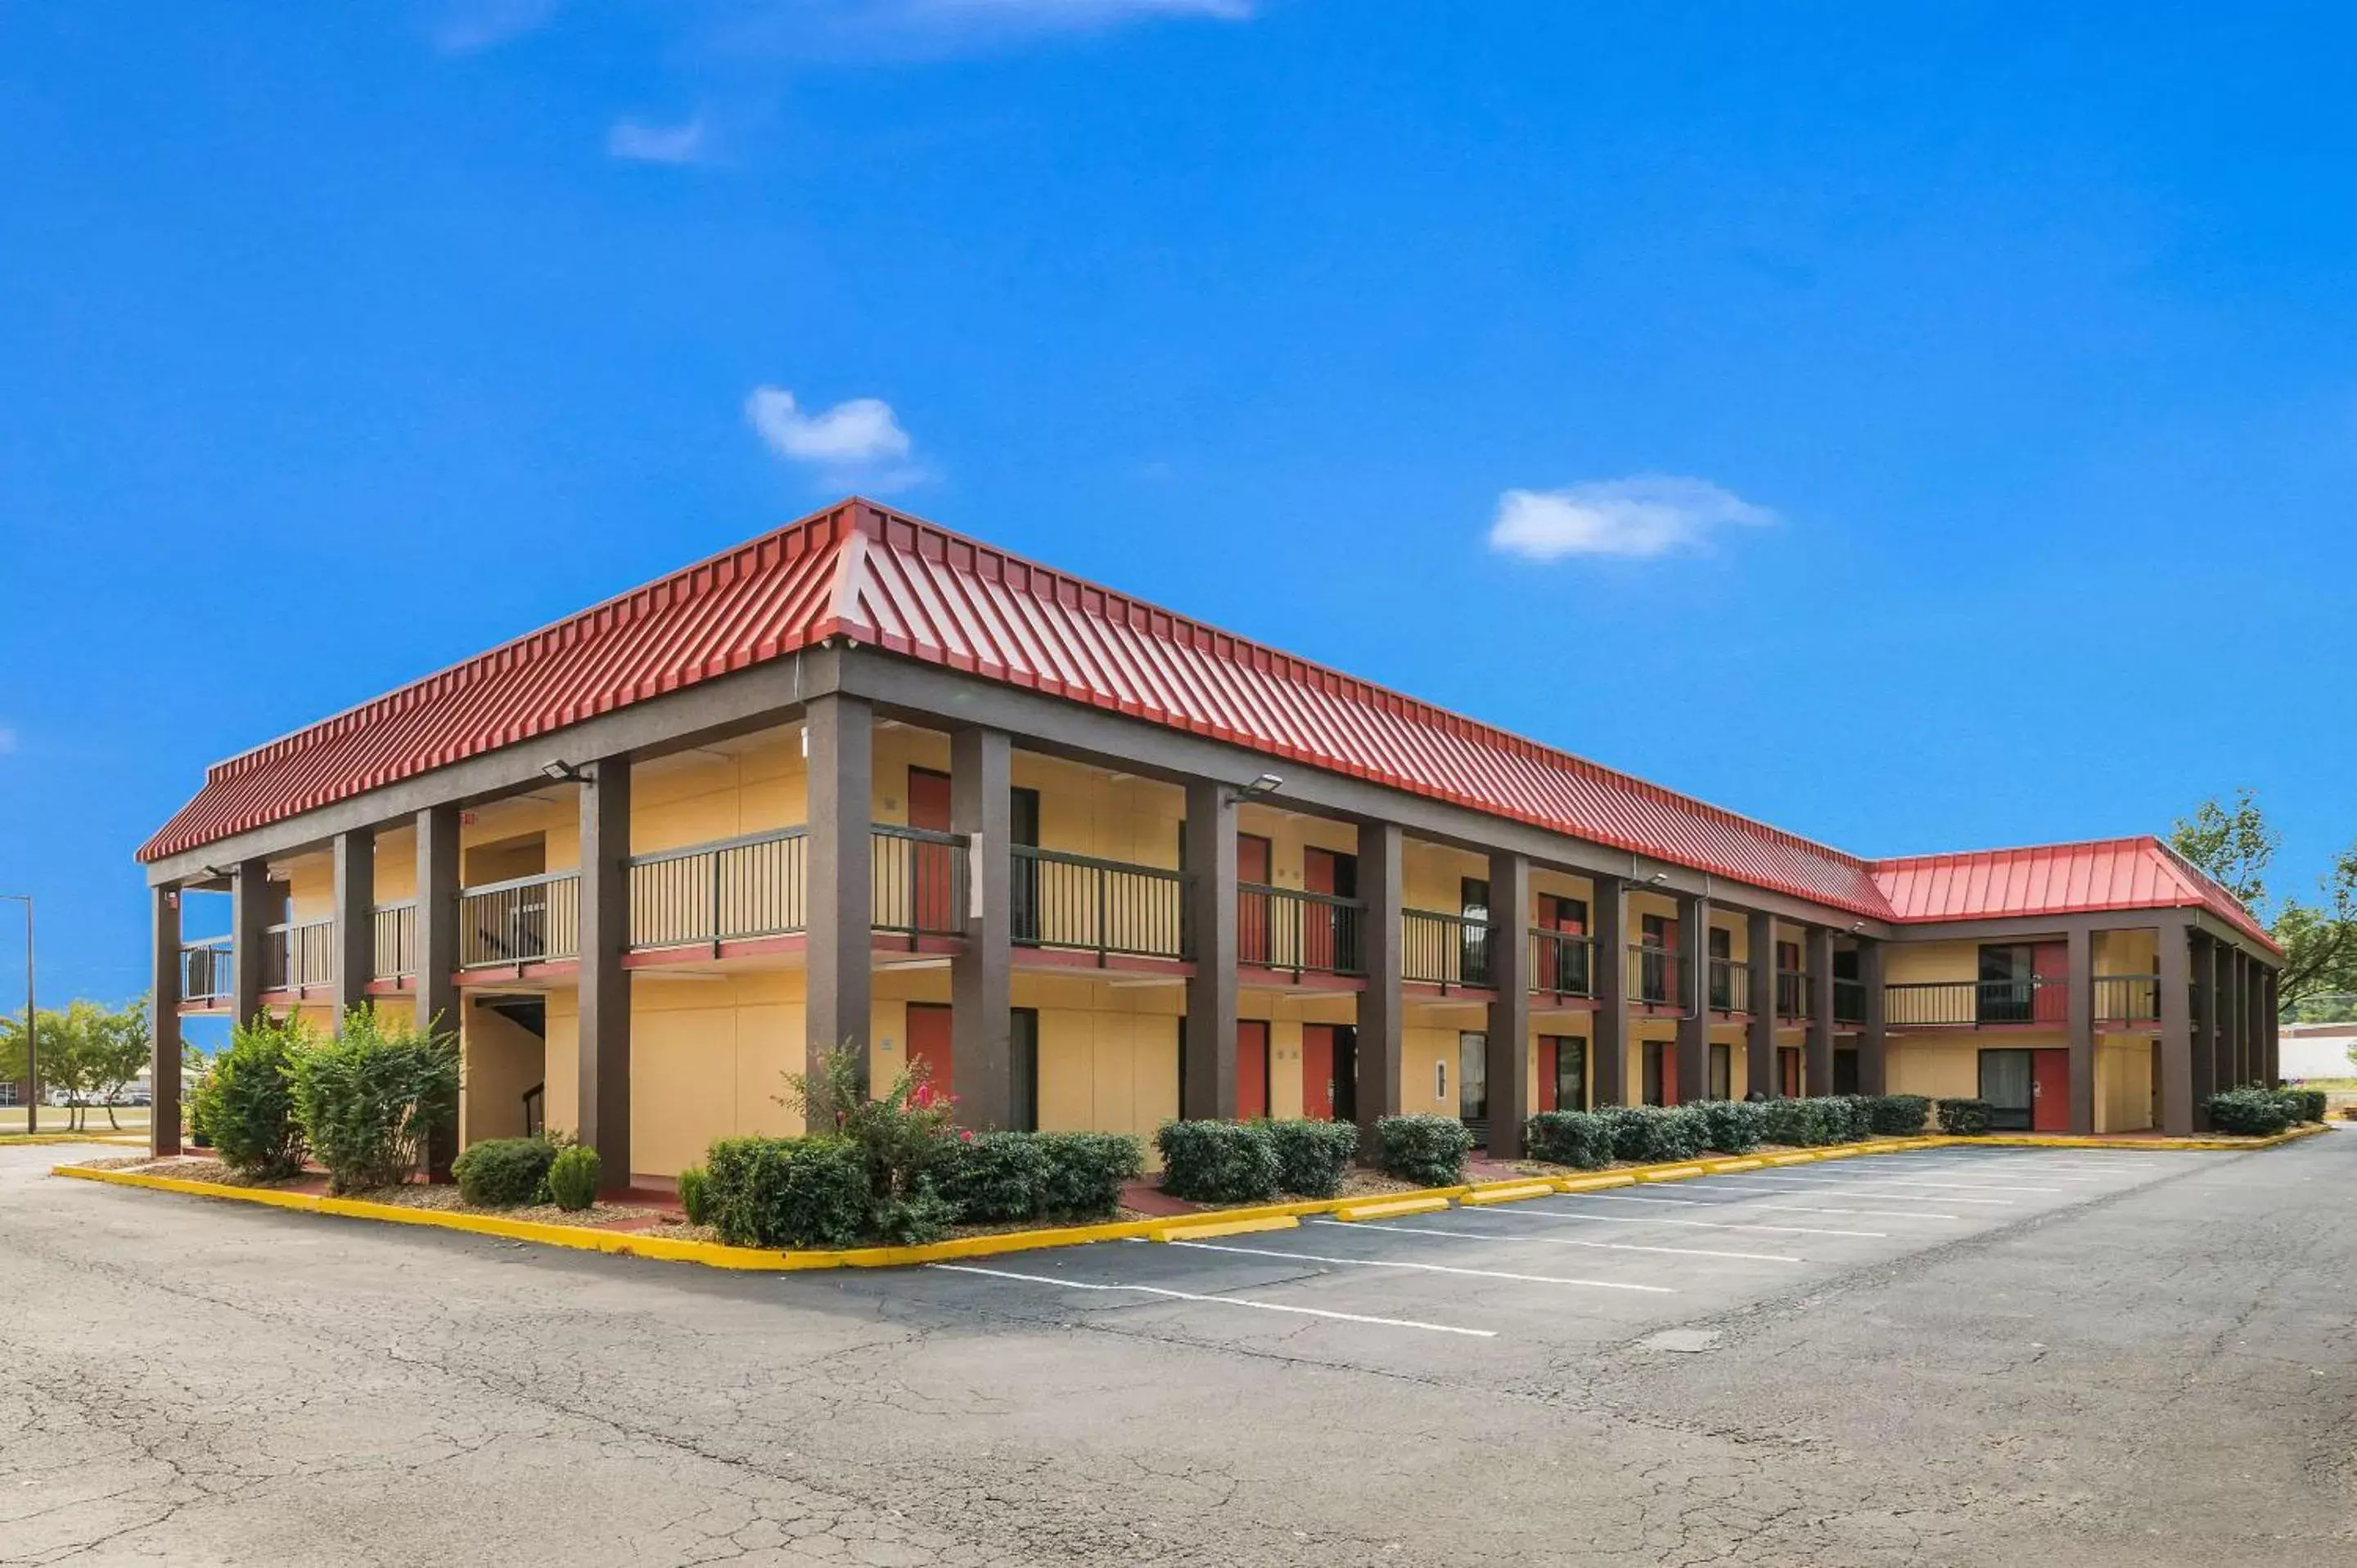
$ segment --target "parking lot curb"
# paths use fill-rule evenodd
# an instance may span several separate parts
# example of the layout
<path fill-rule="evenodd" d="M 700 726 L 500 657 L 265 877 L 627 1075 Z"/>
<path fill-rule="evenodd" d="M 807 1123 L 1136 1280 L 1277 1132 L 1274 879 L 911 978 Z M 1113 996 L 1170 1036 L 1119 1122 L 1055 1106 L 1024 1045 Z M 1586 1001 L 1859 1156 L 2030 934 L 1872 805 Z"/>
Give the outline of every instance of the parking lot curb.
<path fill-rule="evenodd" d="M 1300 1221 L 1297 1216 L 1275 1215 L 1243 1219 L 1181 1222 L 1162 1224 L 1147 1230 L 1147 1240 L 1157 1242 L 1220 1237 L 1298 1228 Z"/>
<path fill-rule="evenodd" d="M 1342 1204 L 1332 1210 L 1333 1219 L 1351 1222 L 1437 1212 L 1450 1208 L 1450 1197 L 1462 1196 L 1468 1188 L 1437 1189 L 1428 1195 L 1408 1195 Z"/>
<path fill-rule="evenodd" d="M 1525 1200 L 1531 1198 L 1555 1195 L 1558 1189 L 1551 1179 L 1534 1179 L 1526 1181 L 1493 1183 L 1477 1186 L 1466 1193 L 1459 1202 L 1470 1206 L 1480 1206 Z"/>
<path fill-rule="evenodd" d="M 1552 1186 L 1557 1194 L 1567 1194 L 1603 1190 L 1637 1185 L 1636 1177 L 1625 1172 L 1611 1173 L 1553 1178 Z"/>
<path fill-rule="evenodd" d="M 1641 1167 L 1632 1173 L 1640 1182 L 1659 1183 L 1681 1181 L 1700 1177 L 1707 1174 L 1706 1167 L 1699 1164 L 1688 1163 Z"/>
<path fill-rule="evenodd" d="M 145 1146 L 146 1140 L 133 1133 L 77 1133 L 16 1134 L 0 1134 L 0 1147 L 23 1146 L 39 1146 L 68 1144 L 110 1144 L 129 1145 L 135 1141 L 138 1146 Z"/>

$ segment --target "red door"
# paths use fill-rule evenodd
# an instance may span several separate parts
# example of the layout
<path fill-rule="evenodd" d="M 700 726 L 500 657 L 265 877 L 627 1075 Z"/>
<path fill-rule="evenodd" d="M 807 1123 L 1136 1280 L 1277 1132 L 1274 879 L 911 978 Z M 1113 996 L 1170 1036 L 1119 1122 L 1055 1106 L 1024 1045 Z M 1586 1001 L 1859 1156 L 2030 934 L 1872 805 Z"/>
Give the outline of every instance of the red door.
<path fill-rule="evenodd" d="M 912 918 L 917 931 L 940 934 L 954 932 L 952 855 L 949 845 L 920 842 L 909 845 Z M 951 832 L 951 779 L 947 774 L 912 768 L 908 779 L 908 811 L 909 827 L 943 833 Z"/>
<path fill-rule="evenodd" d="M 2067 1025 L 2069 1010 L 2067 943 L 2040 943 L 2032 949 L 2033 1019 L 2040 1024 Z"/>
<path fill-rule="evenodd" d="M 1237 1116 L 1243 1120 L 1265 1118 L 1269 1115 L 1269 1023 L 1257 1020 L 1239 1020 L 1237 1026 Z"/>
<path fill-rule="evenodd" d="M 919 1071 L 920 1064 L 927 1070 L 924 1082 L 937 1096 L 954 1093 L 952 1050 L 952 1008 L 943 1005 L 910 1004 L 907 1010 L 907 1053 L 910 1071 Z"/>
<path fill-rule="evenodd" d="M 1537 1107 L 1540 1112 L 1551 1112 L 1558 1109 L 1557 1095 L 1558 1045 L 1555 1036 L 1540 1036 L 1537 1042 Z"/>
<path fill-rule="evenodd" d="M 1325 972 L 1335 969 L 1337 907 L 1317 902 L 1304 901 L 1301 911 L 1303 966 Z M 1310 846 L 1304 851 L 1304 886 L 1307 892 L 1331 897 L 1336 893 L 1338 883 L 1338 856 L 1332 852 Z"/>
<path fill-rule="evenodd" d="M 1268 894 L 1245 889 L 1238 894 L 1238 962 L 1263 965 L 1270 962 L 1270 905 Z M 1240 884 L 1265 887 L 1271 881 L 1272 845 L 1268 839 L 1254 834 L 1237 834 L 1237 876 Z"/>
<path fill-rule="evenodd" d="M 2050 1048 L 2033 1051 L 2032 1131 L 2066 1133 L 2071 1130 L 2070 1079 L 2070 1051 L 2066 1048 Z"/>
<path fill-rule="evenodd" d="M 1779 1047 L 1777 1053 L 1779 1065 L 1780 1092 L 1784 1098 L 1799 1098 L 1801 1094 L 1801 1083 L 1803 1054 L 1797 1047 Z"/>
<path fill-rule="evenodd" d="M 1302 1065 L 1302 1114 L 1308 1119 L 1326 1121 L 1333 1120 L 1334 1059 L 1334 1026 L 1304 1024 L 1301 1056 Z"/>

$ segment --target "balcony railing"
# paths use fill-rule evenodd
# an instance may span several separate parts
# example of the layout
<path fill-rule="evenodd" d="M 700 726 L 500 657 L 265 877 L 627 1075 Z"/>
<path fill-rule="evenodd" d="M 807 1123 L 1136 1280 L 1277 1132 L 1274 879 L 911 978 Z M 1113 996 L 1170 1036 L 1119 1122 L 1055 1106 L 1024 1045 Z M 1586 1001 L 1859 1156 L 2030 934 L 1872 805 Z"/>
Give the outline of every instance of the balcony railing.
<path fill-rule="evenodd" d="M 223 936 L 183 943 L 181 953 L 181 997 L 185 1003 L 210 1004 L 231 1001 L 234 993 L 233 955 L 231 937 Z"/>
<path fill-rule="evenodd" d="M 298 991 L 331 984 L 334 978 L 333 920 L 279 924 L 264 928 L 262 940 L 263 989 L 266 991 Z"/>
<path fill-rule="evenodd" d="M 1962 1026 L 2050 1023 L 2059 1026 L 2067 1022 L 2067 986 L 2061 979 L 2042 976 L 2014 980 L 1905 983 L 1886 985 L 1886 1022 L 1892 1026 Z"/>
<path fill-rule="evenodd" d="M 1444 991 L 1453 988 L 1488 988 L 1491 984 L 1491 945 L 1495 929 L 1490 922 L 1437 911 L 1405 909 L 1402 911 L 1402 976 L 1407 982 L 1438 986 Z"/>
<path fill-rule="evenodd" d="M 462 967 L 470 968 L 576 959 L 578 955 L 578 872 L 568 869 L 462 890 L 459 912 L 459 961 Z"/>
<path fill-rule="evenodd" d="M 1709 961 L 1707 974 L 1708 1007 L 1713 1011 L 1727 1013 L 1749 1010 L 1749 962 L 1714 958 Z"/>
<path fill-rule="evenodd" d="M 1186 906 L 1187 877 L 1178 872 L 1017 844 L 1012 847 L 1010 940 L 1018 947 L 1093 953 L 1101 964 L 1113 956 L 1185 960 L 1192 953 Z"/>
<path fill-rule="evenodd" d="M 1786 1020 L 1801 1020 L 1813 1016 L 1815 989 L 1813 976 L 1803 971 L 1780 969 L 1775 973 L 1775 1000 L 1777 1017 Z"/>
<path fill-rule="evenodd" d="M 1354 974 L 1363 972 L 1361 937 L 1365 907 L 1356 899 L 1244 883 L 1238 887 L 1237 944 L 1239 963 L 1302 974 L 1308 972 Z"/>
<path fill-rule="evenodd" d="M 1533 929 L 1530 933 L 1534 947 L 1531 992 L 1560 998 L 1595 996 L 1596 939 L 1586 935 L 1545 929 Z"/>
<path fill-rule="evenodd" d="M 1631 944 L 1627 952 L 1630 964 L 1629 995 L 1634 1001 L 1650 1006 L 1682 1005 L 1686 1003 L 1682 954 L 1672 950 L 1645 943 Z"/>
<path fill-rule="evenodd" d="M 968 904 L 967 842 L 963 835 L 879 823 L 871 832 L 872 924 L 874 930 L 906 937 L 912 947 L 920 938 L 963 935 Z"/>
<path fill-rule="evenodd" d="M 372 912 L 372 947 L 373 956 L 371 979 L 394 980 L 414 976 L 417 969 L 416 904 L 413 901 L 377 907 Z"/>
<path fill-rule="evenodd" d="M 628 862 L 629 942 L 633 950 L 720 944 L 803 931 L 807 926 L 807 842 L 805 829 L 796 827 L 633 857 Z"/>
<path fill-rule="evenodd" d="M 2106 1022 L 2151 1023 L 2159 1021 L 2160 980 L 2158 975 L 2100 975 L 2093 978 L 2093 1018 Z"/>
<path fill-rule="evenodd" d="M 1832 982 L 1835 1021 L 1846 1024 L 1861 1024 L 1865 1022 L 1867 995 L 1866 984 L 1862 980 L 1843 977 L 1836 975 Z"/>

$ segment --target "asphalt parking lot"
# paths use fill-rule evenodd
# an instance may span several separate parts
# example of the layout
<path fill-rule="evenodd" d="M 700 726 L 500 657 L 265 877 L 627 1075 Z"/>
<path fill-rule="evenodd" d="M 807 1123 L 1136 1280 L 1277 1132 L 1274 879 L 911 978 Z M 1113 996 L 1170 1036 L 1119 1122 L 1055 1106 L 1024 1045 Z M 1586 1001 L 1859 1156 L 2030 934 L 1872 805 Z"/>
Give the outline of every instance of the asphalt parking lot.
<path fill-rule="evenodd" d="M 2357 1477 L 2357 1135 L 2339 1133 L 2269 1154 L 1933 1150 L 1355 1225 L 1319 1222 L 1191 1244 L 1115 1243 L 898 1272 L 743 1276 L 46 1180 L 56 1148 L 0 1153 L 0 1563 L 2231 1563 L 2352 1560 Z"/>

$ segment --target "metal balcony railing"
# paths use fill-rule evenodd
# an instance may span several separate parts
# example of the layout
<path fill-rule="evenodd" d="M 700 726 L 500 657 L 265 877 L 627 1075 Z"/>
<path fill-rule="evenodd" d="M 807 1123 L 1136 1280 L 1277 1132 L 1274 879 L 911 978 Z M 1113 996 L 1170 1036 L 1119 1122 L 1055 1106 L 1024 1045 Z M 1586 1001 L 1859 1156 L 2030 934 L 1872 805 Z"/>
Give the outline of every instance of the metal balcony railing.
<path fill-rule="evenodd" d="M 468 968 L 577 959 L 579 948 L 578 873 L 568 869 L 462 890 L 459 902 L 459 962 Z"/>
<path fill-rule="evenodd" d="M 303 991 L 334 983 L 333 923 L 332 919 L 267 926 L 262 933 L 263 989 L 266 991 Z"/>
<path fill-rule="evenodd" d="M 1359 900 L 1254 884 L 1238 886 L 1238 963 L 1301 974 L 1308 972 L 1355 974 L 1363 972 L 1361 937 L 1365 908 Z"/>
<path fill-rule="evenodd" d="M 1750 964 L 1745 961 L 1712 958 L 1707 964 L 1707 1004 L 1710 1010 L 1722 1013 L 1749 1011 L 1750 1005 L 1749 988 Z"/>
<path fill-rule="evenodd" d="M 1861 1024 L 1865 1022 L 1867 993 L 1865 983 L 1861 980 L 1835 976 L 1832 981 L 1834 1016 L 1836 1023 Z"/>
<path fill-rule="evenodd" d="M 1641 942 L 1629 945 L 1628 957 L 1630 965 L 1629 993 L 1631 1001 L 1652 1006 L 1684 1005 L 1687 1001 L 1684 983 L 1684 955 L 1673 950 Z"/>
<path fill-rule="evenodd" d="M 181 998 L 186 1003 L 210 1004 L 230 1001 L 234 995 L 234 961 L 231 938 L 224 936 L 184 942 L 181 950 Z"/>
<path fill-rule="evenodd" d="M 396 980 L 414 976 L 417 970 L 417 908 L 414 900 L 377 907 L 372 912 L 372 980 Z"/>
<path fill-rule="evenodd" d="M 1454 988 L 1489 988 L 1492 985 L 1491 955 L 1495 929 L 1491 922 L 1440 912 L 1405 908 L 1402 912 L 1402 976 L 1409 983 L 1437 985 L 1444 991 Z"/>
<path fill-rule="evenodd" d="M 968 898 L 967 840 L 962 835 L 879 823 L 871 832 L 872 923 L 874 930 L 907 938 L 912 947 L 920 938 L 963 935 Z"/>
<path fill-rule="evenodd" d="M 2067 1022 L 2067 986 L 2061 979 L 2043 976 L 2018 980 L 1932 982 L 1894 983 L 1885 986 L 1886 1022 L 1892 1026 L 1963 1026 L 2050 1023 L 2059 1026 Z"/>
<path fill-rule="evenodd" d="M 1184 961 L 1193 953 L 1187 911 L 1187 877 L 1179 872 L 1018 844 L 1011 847 L 1011 940 L 1017 947 L 1095 953 L 1101 964 L 1114 955 Z"/>
<path fill-rule="evenodd" d="M 1534 967 L 1530 991 L 1560 998 L 1595 996 L 1597 939 L 1582 934 L 1534 928 L 1529 933 L 1534 944 Z"/>
<path fill-rule="evenodd" d="M 807 839 L 804 828 L 795 827 L 632 857 L 628 863 L 629 945 L 634 950 L 718 944 L 803 931 L 807 927 Z"/>
<path fill-rule="evenodd" d="M 2157 975 L 2100 975 L 2093 978 L 2093 1017 L 2101 1022 L 2155 1023 L 2160 1018 L 2160 978 Z"/>
<path fill-rule="evenodd" d="M 1803 971 L 1780 969 L 1775 973 L 1775 1003 L 1777 1017 L 1787 1020 L 1803 1020 L 1813 1015 L 1815 997 L 1814 977 Z"/>

